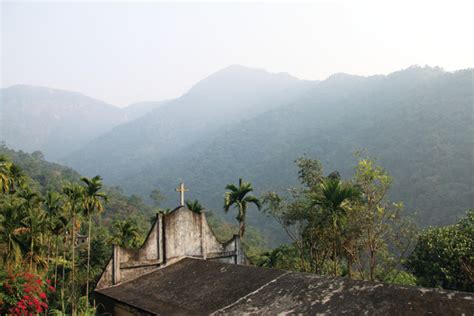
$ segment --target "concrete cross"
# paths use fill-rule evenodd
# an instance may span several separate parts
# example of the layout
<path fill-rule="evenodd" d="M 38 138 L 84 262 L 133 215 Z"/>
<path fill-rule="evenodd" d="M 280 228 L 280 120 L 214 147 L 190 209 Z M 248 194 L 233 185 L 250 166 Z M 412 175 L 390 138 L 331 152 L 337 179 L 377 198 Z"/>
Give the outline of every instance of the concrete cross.
<path fill-rule="evenodd" d="M 188 191 L 185 187 L 184 184 L 185 183 L 180 183 L 180 184 L 179 188 L 175 188 L 176 192 L 180 192 L 180 200 L 181 206 L 184 206 L 184 193 Z"/>

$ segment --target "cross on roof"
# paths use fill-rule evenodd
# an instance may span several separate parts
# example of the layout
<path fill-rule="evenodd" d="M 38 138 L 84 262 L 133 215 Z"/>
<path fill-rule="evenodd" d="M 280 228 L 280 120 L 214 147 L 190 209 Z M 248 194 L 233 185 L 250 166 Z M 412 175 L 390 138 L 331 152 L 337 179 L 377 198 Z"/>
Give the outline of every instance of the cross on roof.
<path fill-rule="evenodd" d="M 184 184 L 185 183 L 180 183 L 180 184 L 179 188 L 176 188 L 175 191 L 180 193 L 180 205 L 183 206 L 184 206 L 184 193 L 188 191 L 185 187 Z"/>

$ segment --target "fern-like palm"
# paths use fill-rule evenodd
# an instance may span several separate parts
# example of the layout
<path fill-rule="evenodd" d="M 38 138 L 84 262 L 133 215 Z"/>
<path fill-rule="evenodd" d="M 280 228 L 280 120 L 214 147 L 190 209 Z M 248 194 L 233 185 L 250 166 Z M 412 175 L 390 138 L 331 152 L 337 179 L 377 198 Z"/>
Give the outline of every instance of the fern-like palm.
<path fill-rule="evenodd" d="M 87 271 L 86 294 L 86 299 L 88 302 L 89 294 L 89 288 L 90 266 L 90 260 L 91 238 L 91 229 L 92 225 L 91 221 L 94 211 L 101 212 L 104 210 L 104 206 L 103 202 L 107 202 L 107 195 L 103 192 L 100 191 L 102 187 L 102 178 L 98 175 L 90 179 L 82 176 L 81 181 L 86 184 L 84 192 L 84 205 L 83 209 L 85 214 L 88 218 L 88 231 L 87 254 Z"/>
<path fill-rule="evenodd" d="M 63 187 L 63 193 L 65 197 L 66 202 L 66 206 L 71 214 L 71 221 L 72 225 L 71 234 L 72 266 L 71 271 L 71 306 L 73 314 L 75 313 L 76 309 L 76 281 L 75 276 L 76 272 L 75 261 L 75 250 L 76 226 L 78 226 L 77 215 L 83 205 L 84 193 L 84 188 L 78 184 L 74 183 L 75 184 L 69 184 Z"/>
<path fill-rule="evenodd" d="M 322 214 L 321 223 L 331 228 L 333 237 L 333 250 L 334 270 L 334 274 L 337 275 L 337 248 L 340 243 L 340 234 L 344 220 L 345 220 L 347 213 L 348 202 L 352 200 L 356 199 L 360 196 L 360 192 L 357 188 L 350 184 L 341 182 L 338 177 L 328 177 L 321 182 L 317 191 L 317 192 L 311 195 L 311 206 L 319 206 L 322 210 Z"/>
<path fill-rule="evenodd" d="M 113 236 L 111 240 L 114 243 L 123 247 L 132 248 L 138 247 L 140 243 L 140 231 L 135 221 L 129 220 L 118 220 L 113 223 Z"/>
<path fill-rule="evenodd" d="M 236 218 L 239 223 L 239 236 L 242 238 L 245 232 L 245 222 L 247 207 L 249 203 L 254 204 L 260 211 L 261 207 L 261 204 L 258 198 L 254 196 L 247 194 L 253 191 L 251 183 L 247 182 L 243 182 L 242 178 L 239 179 L 239 185 L 229 184 L 226 186 L 226 190 L 224 202 L 224 211 L 227 213 L 232 205 L 239 210 Z"/>
<path fill-rule="evenodd" d="M 204 210 L 204 207 L 200 204 L 198 200 L 194 200 L 192 201 L 186 200 L 186 204 L 185 202 L 187 208 L 192 211 L 199 214 Z"/>

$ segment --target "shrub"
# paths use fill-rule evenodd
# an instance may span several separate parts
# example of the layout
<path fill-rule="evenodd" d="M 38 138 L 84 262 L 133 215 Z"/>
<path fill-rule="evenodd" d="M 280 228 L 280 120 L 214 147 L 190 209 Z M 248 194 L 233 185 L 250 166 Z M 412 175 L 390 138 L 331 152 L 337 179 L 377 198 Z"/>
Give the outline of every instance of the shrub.
<path fill-rule="evenodd" d="M 48 294 L 55 290 L 51 284 L 50 280 L 44 280 L 43 278 L 36 274 L 25 272 L 9 272 L 2 270 L 4 271 L 0 271 L 0 280 L 2 280 L 0 284 L 0 314 L 19 315 L 32 315 L 44 312 L 48 309 Z"/>

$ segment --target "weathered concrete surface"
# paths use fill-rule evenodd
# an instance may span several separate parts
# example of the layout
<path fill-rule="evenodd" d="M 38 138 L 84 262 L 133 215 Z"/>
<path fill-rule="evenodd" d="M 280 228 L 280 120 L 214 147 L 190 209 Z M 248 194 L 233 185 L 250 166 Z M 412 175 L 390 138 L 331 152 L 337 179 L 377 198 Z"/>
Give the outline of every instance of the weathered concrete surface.
<path fill-rule="evenodd" d="M 264 315 L 287 314 L 326 314 L 337 315 L 341 314 L 354 315 L 457 315 L 474 315 L 474 295 L 469 293 L 413 287 L 405 287 L 379 283 L 317 276 L 310 274 L 292 272 L 284 275 L 260 290 L 248 296 L 233 305 L 219 311 L 215 314 L 233 314 Z"/>
<path fill-rule="evenodd" d="M 474 295 L 469 293 L 412 287 L 404 287 L 378 283 L 316 276 L 312 274 L 299 273 L 196 259 L 187 258 L 178 262 L 126 283 L 98 291 L 98 295 L 103 297 L 110 303 L 107 307 L 110 312 L 118 304 L 122 304 L 138 312 L 153 314 L 222 314 L 239 315 L 243 314 L 256 315 L 297 314 L 402 315 L 474 315 Z"/>
<path fill-rule="evenodd" d="M 96 287 L 98 289 L 108 287 L 120 282 L 129 280 L 159 267 L 163 262 L 163 248 L 160 244 L 161 236 L 162 235 L 161 214 L 152 226 L 144 243 L 140 249 L 128 249 L 114 245 L 114 250 L 113 255 L 103 272 Z"/>
<path fill-rule="evenodd" d="M 222 263 L 214 261 L 186 258 L 174 264 L 120 285 L 97 291 L 100 300 L 101 295 L 111 298 L 117 302 L 135 307 L 139 310 L 154 314 L 209 314 L 234 302 L 240 298 L 252 292 L 285 273 L 285 271 L 270 269 L 260 269 L 249 266 Z"/>
<path fill-rule="evenodd" d="M 96 289 L 103 289 L 124 282 L 128 281 L 162 267 L 183 257 L 193 257 L 220 261 L 230 263 L 245 263 L 245 256 L 242 250 L 239 237 L 235 236 L 224 244 L 218 241 L 208 224 L 205 215 L 195 213 L 182 206 L 165 215 L 158 215 L 142 247 L 136 250 L 115 246 L 114 254 L 105 268 L 98 282 Z"/>

